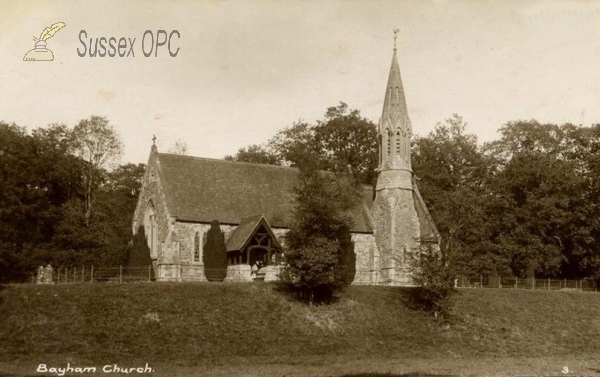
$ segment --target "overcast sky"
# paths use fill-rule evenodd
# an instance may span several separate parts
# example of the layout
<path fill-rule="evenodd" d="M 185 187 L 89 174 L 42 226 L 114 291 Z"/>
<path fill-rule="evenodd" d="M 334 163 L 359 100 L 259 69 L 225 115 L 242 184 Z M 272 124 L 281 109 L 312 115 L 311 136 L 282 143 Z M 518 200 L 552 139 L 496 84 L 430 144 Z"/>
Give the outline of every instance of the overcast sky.
<path fill-rule="evenodd" d="M 414 134 L 425 135 L 439 122 L 458 112 L 469 124 L 469 129 L 484 142 L 495 138 L 497 129 L 508 121 L 533 118 L 543 122 L 589 124 L 600 122 L 600 1 L 193 1 L 165 1 L 89 2 L 55 0 L 40 2 L 28 1 L 0 2 L 0 119 L 30 128 L 56 123 L 74 124 L 92 115 L 105 115 L 121 135 L 125 145 L 124 162 L 146 162 L 154 133 L 160 151 L 167 151 L 178 139 L 186 142 L 192 155 L 219 158 L 251 143 L 262 143 L 280 129 L 301 118 L 311 122 L 322 118 L 326 108 L 343 101 L 376 123 L 380 116 L 393 47 L 392 29 L 399 28 L 398 46 L 399 60 Z M 136 38 L 133 48 L 136 57 L 80 57 L 77 51 L 84 51 L 78 35 L 85 29 L 88 38 Z M 67 25 L 46 42 L 56 58 L 51 62 L 26 62 L 22 60 L 44 28 L 61 20 Z M 155 39 L 159 29 L 179 31 L 180 38 L 173 37 L 171 50 L 180 49 L 176 57 L 170 57 L 166 46 L 160 47 L 157 56 L 143 57 L 142 40 L 145 30 L 152 30 Z M 146 35 L 146 52 L 151 46 Z"/>

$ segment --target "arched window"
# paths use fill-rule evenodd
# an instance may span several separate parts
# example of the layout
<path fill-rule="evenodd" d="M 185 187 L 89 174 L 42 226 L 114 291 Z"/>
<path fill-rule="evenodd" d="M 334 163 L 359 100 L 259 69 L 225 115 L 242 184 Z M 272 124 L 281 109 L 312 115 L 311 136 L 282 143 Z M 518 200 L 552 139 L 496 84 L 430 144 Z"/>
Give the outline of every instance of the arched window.
<path fill-rule="evenodd" d="M 193 258 L 194 262 L 200 262 L 200 239 L 199 232 L 196 232 L 194 236 L 194 251 Z"/>
<path fill-rule="evenodd" d="M 396 135 L 395 146 L 396 144 L 396 154 L 399 155 L 401 154 L 401 143 L 400 130 L 397 130 Z"/>
<path fill-rule="evenodd" d="M 146 209 L 144 217 L 144 223 L 145 233 L 149 250 L 152 258 L 156 258 L 156 254 L 158 250 L 158 239 L 156 218 L 156 214 L 152 202 L 149 202 Z"/>

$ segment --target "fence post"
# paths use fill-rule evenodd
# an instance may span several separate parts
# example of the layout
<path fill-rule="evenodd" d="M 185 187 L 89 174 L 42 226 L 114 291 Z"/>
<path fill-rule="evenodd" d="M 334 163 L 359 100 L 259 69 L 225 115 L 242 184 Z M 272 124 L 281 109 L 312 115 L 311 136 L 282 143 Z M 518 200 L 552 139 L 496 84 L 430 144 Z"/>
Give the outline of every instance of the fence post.
<path fill-rule="evenodd" d="M 550 290 L 550 278 L 548 278 L 547 281 L 547 290 Z"/>
<path fill-rule="evenodd" d="M 74 284 L 76 282 L 76 278 L 77 274 L 76 271 L 76 267 L 74 267 L 73 274 L 73 280 Z"/>
<path fill-rule="evenodd" d="M 82 270 L 82 282 L 85 282 L 85 268 L 83 265 Z"/>
<path fill-rule="evenodd" d="M 91 269 L 91 273 L 90 282 L 93 282 L 93 277 L 94 273 L 93 275 L 94 271 L 94 267 L 92 264 Z"/>
<path fill-rule="evenodd" d="M 151 265 L 152 267 L 151 263 L 148 267 L 148 280 L 150 283 L 151 279 Z"/>
<path fill-rule="evenodd" d="M 122 265 L 120 265 L 119 278 L 119 282 L 122 283 Z"/>
<path fill-rule="evenodd" d="M 480 288 L 483 288 L 483 285 L 482 276 L 480 273 Z"/>
<path fill-rule="evenodd" d="M 515 277 L 515 289 L 519 288 L 518 287 L 518 279 L 519 278 Z"/>
<path fill-rule="evenodd" d="M 533 277 L 532 280 L 532 290 L 536 289 L 535 288 L 535 277 Z"/>
<path fill-rule="evenodd" d="M 565 285 L 564 287 L 566 290 L 567 286 L 567 281 L 565 277 L 564 281 Z"/>

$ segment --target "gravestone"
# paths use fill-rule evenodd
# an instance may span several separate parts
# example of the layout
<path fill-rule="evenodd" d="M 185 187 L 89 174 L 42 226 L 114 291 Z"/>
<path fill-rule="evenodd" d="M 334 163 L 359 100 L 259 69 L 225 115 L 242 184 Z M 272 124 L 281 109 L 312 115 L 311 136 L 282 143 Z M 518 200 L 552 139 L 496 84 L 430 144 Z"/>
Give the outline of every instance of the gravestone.
<path fill-rule="evenodd" d="M 48 264 L 45 269 L 44 278 L 44 283 L 49 284 L 53 283 L 53 267 L 50 265 L 52 264 Z"/>

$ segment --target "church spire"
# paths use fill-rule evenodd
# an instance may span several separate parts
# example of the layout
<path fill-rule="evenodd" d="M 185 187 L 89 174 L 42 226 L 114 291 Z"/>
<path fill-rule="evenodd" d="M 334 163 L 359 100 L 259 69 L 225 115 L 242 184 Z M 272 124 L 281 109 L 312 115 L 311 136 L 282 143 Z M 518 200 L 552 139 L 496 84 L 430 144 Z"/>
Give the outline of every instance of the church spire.
<path fill-rule="evenodd" d="M 402 122 L 402 126 L 406 127 L 408 120 L 408 114 L 404 90 L 400 73 L 397 55 L 396 41 L 398 29 L 394 29 L 394 47 L 392 61 L 386 91 L 381 121 L 381 125 L 385 127 L 387 125 L 389 129 L 399 126 L 398 121 Z"/>
<path fill-rule="evenodd" d="M 382 114 L 379 124 L 380 150 L 380 161 L 379 170 L 394 169 L 405 169 L 410 170 L 411 163 L 410 150 L 410 142 L 412 135 L 412 130 L 408 114 L 404 90 L 399 67 L 397 55 L 396 41 L 398 29 L 394 29 L 394 47 L 392 61 L 387 85 Z"/>

